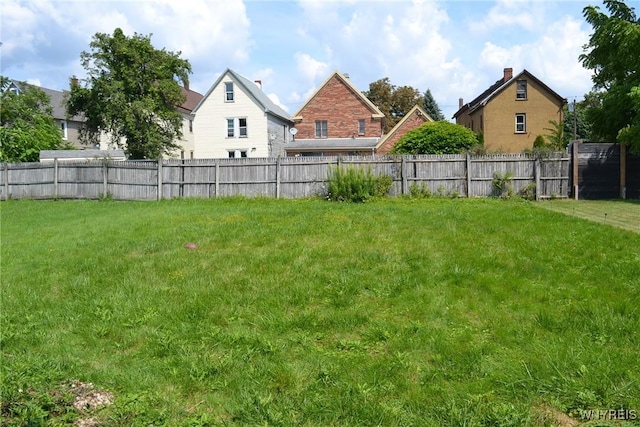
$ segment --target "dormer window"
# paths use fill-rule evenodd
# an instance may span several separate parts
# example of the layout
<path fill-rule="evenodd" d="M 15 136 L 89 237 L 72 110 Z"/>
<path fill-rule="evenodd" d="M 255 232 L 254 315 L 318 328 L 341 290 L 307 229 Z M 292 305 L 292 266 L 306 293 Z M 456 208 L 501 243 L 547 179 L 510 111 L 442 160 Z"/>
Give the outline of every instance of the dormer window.
<path fill-rule="evenodd" d="M 519 100 L 526 100 L 527 98 L 527 81 L 525 80 L 519 80 L 517 81 L 516 94 L 516 99 Z"/>
<path fill-rule="evenodd" d="M 225 85 L 225 102 L 233 102 L 234 100 L 234 89 L 233 82 L 226 82 Z"/>

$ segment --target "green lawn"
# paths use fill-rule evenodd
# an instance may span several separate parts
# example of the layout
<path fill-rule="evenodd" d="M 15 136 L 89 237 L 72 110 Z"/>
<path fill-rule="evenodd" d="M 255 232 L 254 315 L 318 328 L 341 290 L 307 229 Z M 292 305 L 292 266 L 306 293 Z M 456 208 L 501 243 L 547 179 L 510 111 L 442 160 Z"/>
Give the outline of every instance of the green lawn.
<path fill-rule="evenodd" d="M 538 203 L 540 207 L 585 219 L 621 228 L 640 233 L 640 201 L 636 200 L 618 200 L 614 201 L 596 200 L 551 200 Z"/>
<path fill-rule="evenodd" d="M 424 425 L 428 426 L 557 425 L 568 415 L 578 421 L 585 410 L 622 409 L 640 418 L 640 235 L 539 208 L 537 203 L 514 200 L 395 199 L 362 204 L 335 203 L 318 200 L 252 200 L 231 198 L 216 200 L 175 200 L 155 202 L 55 202 L 11 201 L 1 203 L 1 398 L 3 425 L 69 425 L 89 417 L 103 425 L 350 425 Z M 96 409 L 74 410 L 72 403 L 78 391 L 70 382 L 92 383 L 96 390 L 112 393 L 111 405 Z"/>

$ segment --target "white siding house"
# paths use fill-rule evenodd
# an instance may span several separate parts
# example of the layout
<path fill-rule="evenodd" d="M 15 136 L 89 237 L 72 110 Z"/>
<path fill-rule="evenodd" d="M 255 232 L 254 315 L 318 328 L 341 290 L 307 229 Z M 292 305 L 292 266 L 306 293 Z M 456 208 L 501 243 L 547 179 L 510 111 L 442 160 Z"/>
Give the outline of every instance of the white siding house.
<path fill-rule="evenodd" d="M 194 116 L 193 126 L 194 130 L 194 158 L 278 157 L 284 155 L 284 147 L 291 137 L 289 130 L 293 122 L 285 111 L 270 100 L 258 85 L 231 70 L 227 69 L 212 86 L 192 112 Z"/>

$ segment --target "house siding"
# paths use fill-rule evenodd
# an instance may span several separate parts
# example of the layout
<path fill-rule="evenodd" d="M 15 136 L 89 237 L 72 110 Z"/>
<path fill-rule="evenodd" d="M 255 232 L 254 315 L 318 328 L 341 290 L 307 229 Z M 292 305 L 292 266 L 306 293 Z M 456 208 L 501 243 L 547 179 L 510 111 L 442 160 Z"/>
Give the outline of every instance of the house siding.
<path fill-rule="evenodd" d="M 492 99 L 485 107 L 474 112 L 470 119 L 479 126 L 481 114 L 484 120 L 484 136 L 485 146 L 488 150 L 509 153 L 516 153 L 533 147 L 533 142 L 538 135 L 545 135 L 550 132 L 544 129 L 550 127 L 549 120 L 561 122 L 563 102 L 555 97 L 544 88 L 538 85 L 536 81 L 524 77 L 518 80 L 527 80 L 527 100 L 516 100 L 516 81 L 514 81 Z M 526 114 L 526 133 L 515 133 L 515 114 Z"/>
<path fill-rule="evenodd" d="M 297 134 L 296 139 L 315 139 L 315 121 L 322 120 L 327 120 L 327 138 L 334 138 L 382 137 L 382 121 L 377 118 L 372 118 L 372 111 L 362 100 L 357 97 L 347 85 L 335 75 L 326 84 L 307 104 L 297 115 L 303 118 L 296 122 Z M 365 120 L 365 135 L 359 134 L 358 124 L 361 119 Z"/>
<path fill-rule="evenodd" d="M 290 127 L 288 122 L 284 121 L 272 116 L 268 116 L 267 121 L 267 126 L 269 142 L 269 157 L 280 157 L 285 155 L 285 146 L 290 140 L 291 136 L 289 132 Z"/>
<path fill-rule="evenodd" d="M 194 122 L 195 146 L 194 158 L 227 158 L 229 150 L 238 150 L 247 151 L 247 157 L 268 157 L 269 153 L 266 114 L 243 89 L 241 85 L 228 76 L 214 88 L 205 101 L 198 109 Z M 247 137 L 227 137 L 227 118 L 247 118 Z M 234 82 L 234 102 L 225 102 L 225 82 Z"/>

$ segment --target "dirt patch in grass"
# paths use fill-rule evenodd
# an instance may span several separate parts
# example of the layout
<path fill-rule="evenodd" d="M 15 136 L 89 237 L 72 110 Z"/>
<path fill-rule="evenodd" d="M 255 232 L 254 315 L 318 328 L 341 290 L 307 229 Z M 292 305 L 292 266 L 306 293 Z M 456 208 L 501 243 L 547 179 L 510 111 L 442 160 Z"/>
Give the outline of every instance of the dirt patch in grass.
<path fill-rule="evenodd" d="M 569 427 L 579 426 L 580 422 L 570 417 L 561 411 L 548 405 L 544 404 L 534 408 L 535 420 L 535 425 L 544 426 Z"/>

